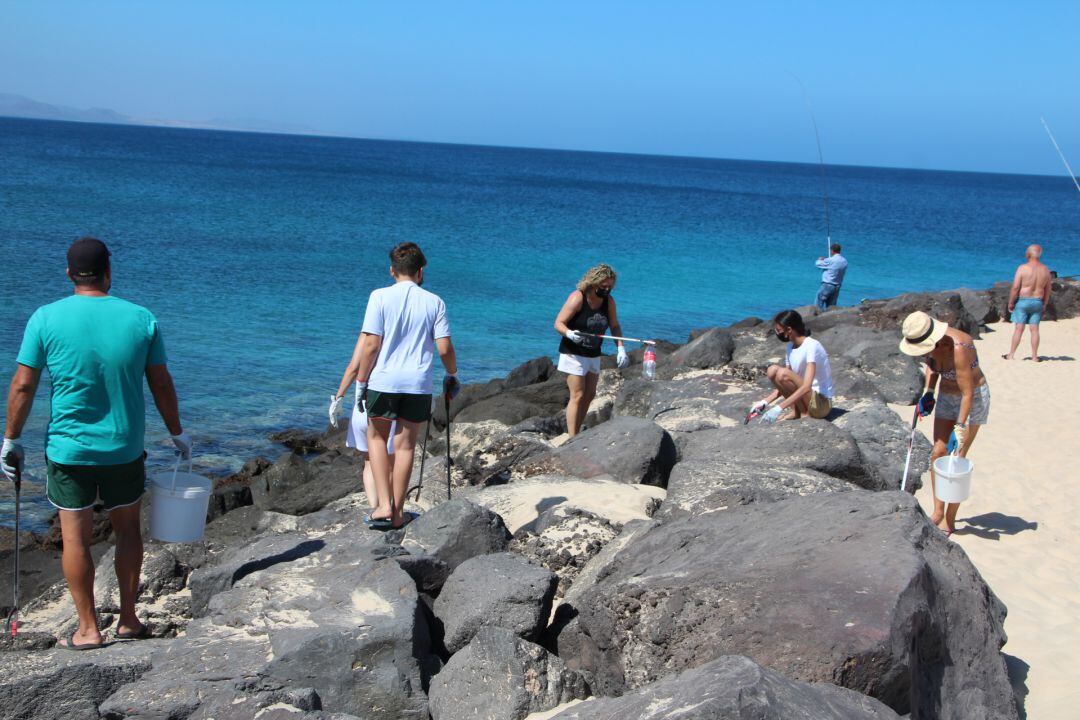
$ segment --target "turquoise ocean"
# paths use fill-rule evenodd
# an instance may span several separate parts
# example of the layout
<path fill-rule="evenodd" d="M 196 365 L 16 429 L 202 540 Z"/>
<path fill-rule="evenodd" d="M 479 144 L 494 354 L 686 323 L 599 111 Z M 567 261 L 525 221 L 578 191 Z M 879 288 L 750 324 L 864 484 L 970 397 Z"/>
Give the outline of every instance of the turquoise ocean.
<path fill-rule="evenodd" d="M 430 261 L 425 286 L 446 300 L 463 383 L 490 379 L 533 357 L 558 353 L 553 317 L 586 268 L 601 261 L 615 266 L 622 327 L 629 336 L 685 340 L 689 330 L 812 303 L 820 276 L 812 263 L 827 247 L 818 165 L 398 142 L 53 122 L 0 118 L 0 379 L 9 382 L 25 322 L 35 308 L 71 293 L 64 271 L 66 247 L 83 233 L 101 237 L 113 250 L 114 294 L 152 309 L 162 328 L 186 426 L 195 438 L 198 469 L 215 474 L 234 470 L 250 457 L 282 452 L 266 440 L 268 433 L 288 427 L 325 428 L 327 403 L 351 354 L 369 291 L 389 283 L 387 250 L 399 241 L 419 242 Z M 917 290 L 986 286 L 1010 277 L 1028 242 L 1044 244 L 1048 265 L 1064 274 L 1080 272 L 1080 198 L 1067 177 L 1055 177 L 828 166 L 832 235 L 851 264 L 840 298 L 842 305 Z M 28 453 L 24 508 L 35 528 L 50 514 L 42 496 L 42 435 L 49 411 L 46 379 L 23 437 Z M 151 469 L 172 465 L 167 433 L 151 406 L 147 440 Z M 0 524 L 11 523 L 11 491 L 0 489 Z"/>

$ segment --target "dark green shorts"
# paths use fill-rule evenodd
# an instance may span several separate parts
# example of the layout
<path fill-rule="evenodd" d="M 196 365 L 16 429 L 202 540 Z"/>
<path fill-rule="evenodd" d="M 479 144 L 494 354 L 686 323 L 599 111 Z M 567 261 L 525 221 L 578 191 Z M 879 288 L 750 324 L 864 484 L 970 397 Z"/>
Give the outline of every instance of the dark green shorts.
<path fill-rule="evenodd" d="M 373 417 L 394 420 L 398 419 L 418 423 L 426 421 L 430 415 L 432 399 L 432 394 L 391 393 L 369 390 L 367 396 L 367 410 L 369 418 Z"/>
<path fill-rule="evenodd" d="M 46 492 L 48 500 L 59 509 L 76 511 L 92 507 L 99 498 L 107 510 L 131 505 L 140 500 L 144 492 L 146 478 L 144 454 L 130 463 L 115 465 L 62 465 L 47 459 L 47 475 Z"/>

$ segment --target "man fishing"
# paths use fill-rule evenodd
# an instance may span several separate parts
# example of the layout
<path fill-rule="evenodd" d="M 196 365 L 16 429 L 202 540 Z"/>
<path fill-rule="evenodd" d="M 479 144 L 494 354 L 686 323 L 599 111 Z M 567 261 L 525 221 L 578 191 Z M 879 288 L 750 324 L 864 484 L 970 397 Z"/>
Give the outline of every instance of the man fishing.
<path fill-rule="evenodd" d="M 845 273 L 849 263 L 841 254 L 841 246 L 833 243 L 830 247 L 830 254 L 828 258 L 819 257 L 816 262 L 816 267 L 822 270 L 821 285 L 816 298 L 816 304 L 819 310 L 823 311 L 837 304 L 838 297 Z"/>
<path fill-rule="evenodd" d="M 50 419 L 46 436 L 47 498 L 58 509 L 63 542 L 62 567 L 78 616 L 78 628 L 59 645 L 70 650 L 88 650 L 103 647 L 94 601 L 95 566 L 90 549 L 94 505 L 100 501 L 108 512 L 116 540 L 115 566 L 120 596 L 120 615 L 113 632 L 117 640 L 149 638 L 148 628 L 137 618 L 135 610 L 143 553 L 139 511 L 145 483 L 144 450 L 145 405 L 142 382 L 145 377 L 158 410 L 181 457 L 190 458 L 192 443 L 181 425 L 177 399 L 157 321 L 149 310 L 110 295 L 111 281 L 110 252 L 101 240 L 85 237 L 75 241 L 67 251 L 67 275 L 74 285 L 74 295 L 36 309 L 27 324 L 9 394 L 2 457 L 4 474 L 15 482 L 25 453 L 19 438 L 31 409 L 42 371 L 47 368 L 51 380 Z"/>
<path fill-rule="evenodd" d="M 1049 302 L 1052 284 L 1050 272 L 1046 265 L 1041 262 L 1042 247 L 1034 243 L 1026 249 L 1026 262 L 1017 267 L 1010 292 L 1008 306 L 1014 328 L 1009 354 L 1003 355 L 1005 360 L 1012 360 L 1021 341 L 1025 326 L 1030 327 L 1031 359 L 1035 362 L 1040 362 L 1038 351 L 1040 339 L 1039 325 L 1041 317 Z"/>

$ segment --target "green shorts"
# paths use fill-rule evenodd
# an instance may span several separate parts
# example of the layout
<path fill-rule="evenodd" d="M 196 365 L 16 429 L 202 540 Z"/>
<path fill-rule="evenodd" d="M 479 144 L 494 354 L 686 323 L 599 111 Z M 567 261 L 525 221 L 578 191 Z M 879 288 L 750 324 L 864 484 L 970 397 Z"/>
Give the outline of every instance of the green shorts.
<path fill-rule="evenodd" d="M 62 465 L 47 459 L 47 470 L 46 493 L 48 500 L 58 509 L 76 511 L 92 507 L 99 498 L 107 511 L 134 504 L 141 499 L 144 492 L 146 477 L 144 452 L 133 462 L 116 465 Z"/>
<path fill-rule="evenodd" d="M 417 423 L 425 422 L 430 415 L 432 400 L 432 394 L 417 394 L 382 392 L 369 390 L 367 396 L 367 411 L 369 418 L 381 418 L 393 420 L 402 420 Z"/>

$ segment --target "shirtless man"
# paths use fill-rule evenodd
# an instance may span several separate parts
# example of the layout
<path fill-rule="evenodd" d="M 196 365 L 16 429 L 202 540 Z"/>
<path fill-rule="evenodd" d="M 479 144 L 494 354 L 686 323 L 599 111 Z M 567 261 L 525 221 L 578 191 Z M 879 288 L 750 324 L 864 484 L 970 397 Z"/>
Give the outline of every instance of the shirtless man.
<path fill-rule="evenodd" d="M 1030 336 L 1033 362 L 1040 362 L 1038 347 L 1040 338 L 1039 327 L 1041 316 L 1049 301 L 1051 292 L 1051 278 L 1050 271 L 1040 260 L 1042 252 L 1041 246 L 1034 244 L 1028 247 L 1026 251 L 1027 262 L 1017 268 L 1010 293 L 1008 308 L 1014 328 L 1010 352 L 1002 357 L 1008 360 L 1012 359 L 1020 343 L 1025 325 L 1030 325 Z"/>

